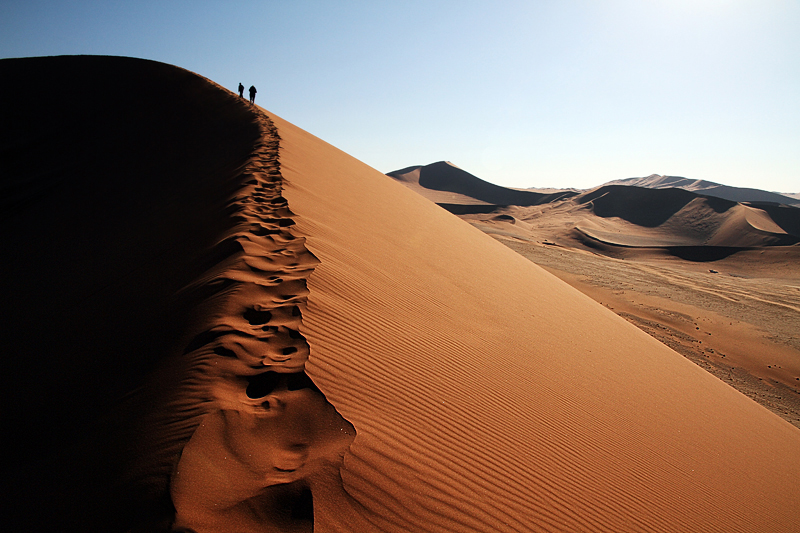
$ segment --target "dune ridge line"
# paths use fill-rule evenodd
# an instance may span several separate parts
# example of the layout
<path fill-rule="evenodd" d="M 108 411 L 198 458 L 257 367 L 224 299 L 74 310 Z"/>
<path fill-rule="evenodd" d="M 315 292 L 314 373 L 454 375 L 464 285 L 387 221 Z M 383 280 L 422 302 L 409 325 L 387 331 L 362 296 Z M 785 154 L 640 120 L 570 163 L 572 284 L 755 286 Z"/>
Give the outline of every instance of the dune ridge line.
<path fill-rule="evenodd" d="M 200 531 L 225 529 L 236 523 L 237 531 L 263 531 L 268 524 L 281 530 L 309 531 L 313 529 L 313 486 L 320 483 L 337 485 L 338 465 L 355 434 L 354 427 L 343 419 L 303 371 L 309 355 L 309 345 L 300 330 L 308 293 L 305 281 L 319 261 L 304 245 L 305 239 L 292 234 L 293 215 L 281 193 L 282 179 L 278 154 L 279 136 L 269 117 L 254 109 L 262 136 L 241 174 L 242 188 L 231 198 L 230 206 L 236 225 L 217 245 L 222 251 L 237 250 L 195 284 L 216 289 L 216 295 L 204 302 L 207 317 L 186 347 L 185 354 L 196 363 L 194 375 L 202 375 L 210 407 L 182 452 L 169 487 L 176 512 L 174 527 Z"/>

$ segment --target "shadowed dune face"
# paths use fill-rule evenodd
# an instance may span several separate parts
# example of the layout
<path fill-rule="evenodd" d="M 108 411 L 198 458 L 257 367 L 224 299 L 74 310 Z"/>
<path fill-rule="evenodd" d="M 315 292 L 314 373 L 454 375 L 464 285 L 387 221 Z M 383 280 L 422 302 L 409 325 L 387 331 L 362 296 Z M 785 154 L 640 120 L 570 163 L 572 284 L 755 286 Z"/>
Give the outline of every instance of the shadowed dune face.
<path fill-rule="evenodd" d="M 701 196 L 679 189 L 641 189 L 633 187 L 615 186 L 611 191 L 597 191 L 586 196 L 593 198 L 583 203 L 600 219 L 585 218 L 574 227 L 582 234 L 579 239 L 586 237 L 599 243 L 634 248 L 662 248 L 684 259 L 703 260 L 725 257 L 739 251 L 752 248 L 793 245 L 800 241 L 791 231 L 794 223 L 800 219 L 800 209 L 788 207 L 770 206 L 770 211 L 750 205 L 739 204 L 716 198 Z M 781 221 L 790 231 L 778 224 L 775 218 Z M 584 244 L 591 245 L 589 241 L 584 240 Z"/>
<path fill-rule="evenodd" d="M 788 234 L 800 240 L 800 208 L 766 203 L 760 203 L 752 202 L 748 204 L 767 213 L 772 222 L 773 222 Z"/>
<path fill-rule="evenodd" d="M 0 60 L 2 121 L 0 133 L 0 217 L 3 223 L 1 300 L 7 303 L 3 312 L 2 341 L 5 348 L 2 394 L 5 428 L 2 442 L 23 460 L 70 444 L 85 424 L 106 410 L 111 402 L 141 386 L 144 377 L 176 342 L 175 332 L 183 330 L 192 307 L 190 295 L 178 293 L 217 261 L 210 251 L 221 233 L 233 226 L 225 204 L 238 185 L 233 179 L 260 134 L 249 112 L 217 87 L 184 70 L 153 62 L 126 58 L 74 57 Z"/>
<path fill-rule="evenodd" d="M 163 64 L 135 59 L 80 56 L 0 61 L 1 78 L 26 86 L 54 88 L 46 95 L 2 89 L 3 128 L 0 132 L 0 221 L 3 225 L 3 319 L 2 432 L 6 453 L 14 457 L 1 488 L 16 520 L 34 530 L 124 531 L 181 528 L 194 531 L 312 531 L 315 491 L 324 496 L 340 491 L 337 466 L 355 433 L 303 371 L 310 349 L 300 330 L 308 292 L 305 280 L 318 262 L 293 233 L 294 217 L 282 195 L 277 136 L 269 119 L 231 93 L 194 74 Z"/>
<path fill-rule="evenodd" d="M 647 227 L 656 227 L 664 223 L 698 197 L 696 194 L 680 189 L 646 189 L 637 187 L 615 186 L 604 186 L 576 198 L 577 203 L 590 205 L 594 214 L 604 218 L 617 217 L 637 225 Z M 711 197 L 703 199 L 707 206 L 717 213 L 722 213 L 735 206 L 737 203 Z"/>
<path fill-rule="evenodd" d="M 603 250 L 598 244 L 634 248 L 661 248 L 671 253 L 675 250 L 680 258 L 721 257 L 749 248 L 794 245 L 799 239 L 781 228 L 765 210 L 710 197 L 697 196 L 679 189 L 648 190 L 619 186 L 585 203 L 598 218 L 586 217 L 575 226 L 577 238 L 585 244 Z M 669 202 L 670 198 L 675 196 L 674 191 L 680 196 L 691 195 L 676 202 Z M 650 201 L 641 203 L 637 201 L 643 191 Z M 787 207 L 796 217 L 800 217 L 800 210 Z M 694 252 L 688 248 L 698 248 Z"/>

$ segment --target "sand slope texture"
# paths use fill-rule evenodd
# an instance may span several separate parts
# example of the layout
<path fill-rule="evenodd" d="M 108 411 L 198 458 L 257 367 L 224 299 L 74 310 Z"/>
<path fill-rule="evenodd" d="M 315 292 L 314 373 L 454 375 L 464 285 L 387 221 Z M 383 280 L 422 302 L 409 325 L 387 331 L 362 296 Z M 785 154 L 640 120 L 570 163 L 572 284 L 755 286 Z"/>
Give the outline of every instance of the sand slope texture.
<path fill-rule="evenodd" d="M 163 64 L 124 58 L 68 57 L 0 61 L 4 83 L 2 133 L 4 357 L 2 410 L 4 530 L 175 531 L 795 531 L 800 518 L 800 431 L 574 289 L 455 216 L 323 141 L 201 77 Z M 23 82 L 67 89 L 46 99 L 8 92 Z M 101 90 L 111 78 L 119 89 L 113 94 Z"/>

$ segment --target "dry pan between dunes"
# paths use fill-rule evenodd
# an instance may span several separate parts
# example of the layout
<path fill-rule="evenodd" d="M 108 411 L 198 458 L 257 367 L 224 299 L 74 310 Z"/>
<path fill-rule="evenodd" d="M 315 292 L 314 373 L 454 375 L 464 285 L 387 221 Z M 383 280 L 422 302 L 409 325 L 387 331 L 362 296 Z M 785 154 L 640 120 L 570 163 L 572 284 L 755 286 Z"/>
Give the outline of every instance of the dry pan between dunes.
<path fill-rule="evenodd" d="M 125 58 L 65 57 L 0 61 L 2 77 L 70 88 L 45 103 L 3 91 L 2 171 L 3 175 L 4 284 L 2 433 L 7 455 L 3 476 L 6 529 L 110 531 L 625 531 L 794 531 L 799 520 L 800 432 L 519 255 L 341 151 L 199 76 L 168 65 Z M 112 75 L 124 92 L 114 102 L 92 89 Z"/>

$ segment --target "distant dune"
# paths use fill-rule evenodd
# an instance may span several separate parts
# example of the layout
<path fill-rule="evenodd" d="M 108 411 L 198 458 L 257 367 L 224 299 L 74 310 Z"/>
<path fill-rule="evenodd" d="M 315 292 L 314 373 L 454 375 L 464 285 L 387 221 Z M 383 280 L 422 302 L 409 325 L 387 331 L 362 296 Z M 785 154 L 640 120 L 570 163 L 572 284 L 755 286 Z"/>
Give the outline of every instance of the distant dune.
<path fill-rule="evenodd" d="M 589 219 L 576 225 L 576 229 L 591 239 L 611 245 L 642 247 L 700 247 L 736 249 L 792 245 L 800 242 L 800 209 L 770 205 L 747 205 L 710 196 L 703 196 L 681 189 L 648 189 L 616 185 L 601 187 L 575 198 L 575 204 L 588 208 L 600 219 Z"/>
<path fill-rule="evenodd" d="M 539 205 L 574 195 L 574 193 L 561 191 L 546 194 L 524 190 L 510 189 L 489 183 L 455 166 L 451 163 L 442 161 L 423 166 L 414 166 L 391 172 L 387 174 L 419 193 L 455 214 L 490 212 L 498 206 L 516 205 L 523 206 Z"/>
<path fill-rule="evenodd" d="M 703 180 L 694 180 L 673 176 L 663 176 L 655 174 L 642 178 L 630 178 L 617 180 L 606 183 L 605 185 L 623 185 L 657 189 L 670 188 L 678 188 L 706 195 L 713 196 L 737 202 L 768 202 L 791 205 L 800 205 L 799 193 L 790 194 L 769 192 L 761 189 L 733 187 Z"/>
<path fill-rule="evenodd" d="M 183 69 L 143 60 L 97 56 L 0 60 L 2 124 L 4 363 L 1 425 L 7 460 L 2 479 L 5 531 L 318 531 L 365 532 L 692 531 L 795 531 L 800 518 L 800 431 L 565 283 L 406 187 L 290 123 Z M 632 222 L 620 217 L 612 192 L 553 202 L 533 193 L 515 195 L 472 181 L 464 191 L 447 179 L 451 170 L 430 176 L 422 169 L 412 182 L 488 204 L 518 197 L 530 202 L 523 210 L 570 204 L 571 213 L 649 228 L 672 210 L 736 210 L 697 197 Z M 16 90 L 23 85 L 65 88 L 45 99 Z M 773 217 L 747 223 L 774 234 Z M 116 92 L 102 92 L 112 79 Z"/>
<path fill-rule="evenodd" d="M 494 222 L 515 225 L 511 233 L 525 238 L 525 228 L 546 226 L 552 229 L 548 239 L 568 240 L 604 253 L 619 253 L 619 248 L 657 248 L 688 259 L 705 260 L 731 254 L 741 250 L 770 246 L 788 246 L 800 242 L 800 209 L 770 202 L 749 201 L 743 204 L 706 193 L 708 182 L 694 182 L 699 192 L 671 185 L 689 181 L 681 178 L 655 176 L 645 179 L 648 188 L 635 185 L 639 181 L 621 180 L 627 184 L 612 184 L 581 192 L 564 191 L 548 194 L 519 191 L 490 184 L 448 163 L 436 163 L 425 167 L 412 167 L 388 174 L 408 187 L 457 215 L 484 215 L 493 217 Z M 444 189 L 450 197 L 441 196 Z"/>

